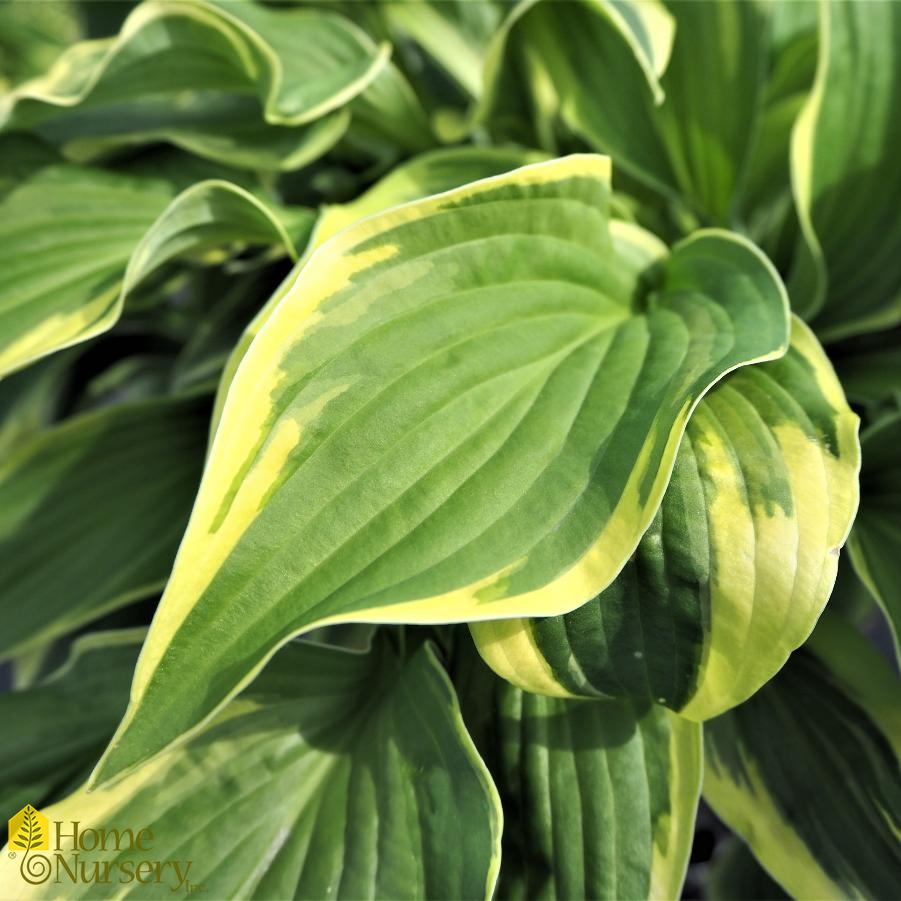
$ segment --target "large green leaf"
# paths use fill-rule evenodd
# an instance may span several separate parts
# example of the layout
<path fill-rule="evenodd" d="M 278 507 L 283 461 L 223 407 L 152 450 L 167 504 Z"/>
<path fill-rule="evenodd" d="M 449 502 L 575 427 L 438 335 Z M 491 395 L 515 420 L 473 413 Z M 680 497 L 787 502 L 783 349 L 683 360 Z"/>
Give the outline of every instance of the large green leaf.
<path fill-rule="evenodd" d="M 812 318 L 817 332 L 830 338 L 879 329 L 901 320 L 901 256 L 896 252 L 901 238 L 901 221 L 897 214 L 901 172 L 891 151 L 901 140 L 901 5 L 887 0 L 862 3 L 855 0 L 835 0 L 821 5 L 820 52 L 816 82 L 793 135 L 792 158 L 793 182 L 804 239 L 797 267 L 790 285 L 793 304 L 806 318 Z"/>
<path fill-rule="evenodd" d="M 4 625 L 0 638 L 0 657 L 30 648 L 128 602 L 161 589 L 168 576 L 178 544 L 187 521 L 203 461 L 208 403 L 202 398 L 153 400 L 103 409 L 74 418 L 46 431 L 22 447 L 0 466 L 0 612 Z"/>
<path fill-rule="evenodd" d="M 861 507 L 849 541 L 849 551 L 856 570 L 884 611 L 894 636 L 896 650 L 901 660 L 901 413 L 886 417 L 863 433 L 861 444 L 863 463 L 861 478 Z"/>
<path fill-rule="evenodd" d="M 901 882 L 901 705 L 901 682 L 876 651 L 847 624 L 827 614 L 809 645 L 794 655 L 780 674 L 749 701 L 722 717 L 705 724 L 706 764 L 703 793 L 718 815 L 749 844 L 757 858 L 794 898 L 894 897 Z"/>
<path fill-rule="evenodd" d="M 115 786 L 88 793 L 81 789 L 43 812 L 51 821 L 79 820 L 83 828 L 149 828 L 153 835 L 152 859 L 179 861 L 191 884 L 201 884 L 210 898 L 479 899 L 490 897 L 497 877 L 502 813 L 494 786 L 463 725 L 453 687 L 429 646 L 424 646 L 404 664 L 383 642 L 366 655 L 300 642 L 285 647 L 250 688 L 197 738 Z M 158 896 L 184 888 L 169 867 L 160 885 L 117 884 L 116 862 L 135 858 L 137 851 L 82 851 L 79 856 L 90 870 L 95 861 L 110 861 L 118 897 Z M 36 887 L 26 886 L 19 873 L 20 860 L 10 861 L 5 850 L 0 865 L 0 894 L 4 897 L 58 897 L 61 886 L 51 881 Z M 82 883 L 70 885 L 63 871 L 66 898 L 96 897 L 109 888 Z"/>
<path fill-rule="evenodd" d="M 561 613 L 582 604 L 609 583 L 631 554 L 660 502 L 686 421 L 701 395 L 723 374 L 745 363 L 781 356 L 787 344 L 786 297 L 770 265 L 749 243 L 723 232 L 700 233 L 678 246 L 656 274 L 642 272 L 651 238 L 632 225 L 609 231 L 609 160 L 578 156 L 526 168 L 369 218 L 342 231 L 315 251 L 248 350 L 229 389 L 189 528 L 136 675 L 132 707 L 99 772 L 106 779 L 152 755 L 209 717 L 261 668 L 278 646 L 313 626 L 340 621 L 446 622 Z"/>
<path fill-rule="evenodd" d="M 202 253 L 212 248 L 264 244 L 282 245 L 287 253 L 294 255 L 294 245 L 284 223 L 299 227 L 298 216 L 312 217 L 307 211 L 287 210 L 265 204 L 247 191 L 226 181 L 212 180 L 197 183 L 176 196 L 169 182 L 67 165 L 46 167 L 25 180 L 0 203 L 0 377 L 45 355 L 108 330 L 120 316 L 126 297 L 143 279 L 176 256 Z"/>
<path fill-rule="evenodd" d="M 192 2 L 148 2 L 141 5 L 126 19 L 118 38 L 74 44 L 45 76 L 22 85 L 0 101 L 0 128 L 32 130 L 78 157 L 92 156 L 117 144 L 165 140 L 203 156 L 255 169 L 300 168 L 330 148 L 341 137 L 350 119 L 346 105 L 374 79 L 387 61 L 388 47 L 377 47 L 349 21 L 325 11 L 273 9 L 246 2 Z"/>
<path fill-rule="evenodd" d="M 593 0 L 563 4 L 527 0 L 517 7 L 496 39 L 486 74 L 488 82 L 482 116 L 497 133 L 555 149 L 556 119 L 594 148 L 608 153 L 623 170 L 668 195 L 683 197 L 708 223 L 728 222 L 755 141 L 764 76 L 766 19 L 759 4 L 742 0 L 722 0 L 669 4 L 669 12 L 653 3 L 616 3 Z M 532 121 L 534 133 L 522 129 Z"/>
<path fill-rule="evenodd" d="M 0 752 L 0 819 L 7 820 L 27 803 L 39 807 L 53 795 L 58 796 L 77 779 L 81 781 L 100 755 L 127 705 L 129 680 L 146 630 L 139 630 L 96 633 L 76 640 L 64 665 L 38 684 L 22 690 L 0 693 L 0 720 L 9 725 Z"/>
<path fill-rule="evenodd" d="M 506 814 L 499 898 L 600 899 L 678 898 L 687 867 L 702 776 L 701 728 L 657 706 L 624 702 L 567 700 L 526 693 L 493 676 L 472 651 L 455 674 L 465 720 L 497 784 Z"/>
<path fill-rule="evenodd" d="M 787 658 L 810 634 L 831 592 L 836 573 L 839 549 L 846 539 L 857 507 L 860 457 L 856 417 L 849 408 L 825 354 L 807 327 L 795 318 L 790 349 L 782 359 L 738 370 L 713 389 L 692 414 L 662 506 L 635 553 L 613 584 L 587 604 L 563 616 L 472 624 L 472 632 L 485 658 L 499 674 L 526 689 L 565 696 L 633 698 L 660 702 L 695 720 L 713 717 L 748 698 L 779 670 Z"/>

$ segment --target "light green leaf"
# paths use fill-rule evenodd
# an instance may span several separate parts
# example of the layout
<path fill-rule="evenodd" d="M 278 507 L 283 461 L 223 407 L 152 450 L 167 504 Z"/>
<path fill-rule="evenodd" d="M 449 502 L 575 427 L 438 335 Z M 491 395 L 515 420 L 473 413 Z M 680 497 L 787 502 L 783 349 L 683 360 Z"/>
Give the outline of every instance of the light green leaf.
<path fill-rule="evenodd" d="M 694 720 L 715 716 L 748 698 L 780 669 L 790 653 L 807 639 L 826 603 L 835 580 L 839 550 L 847 536 L 857 508 L 860 453 L 857 437 L 858 419 L 849 408 L 825 354 L 807 327 L 795 318 L 789 352 L 780 360 L 740 369 L 711 390 L 692 415 L 660 510 L 618 579 L 589 603 L 563 616 L 472 624 L 471 629 L 483 656 L 499 674 L 526 689 L 564 696 L 633 698 L 660 702 Z"/>
<path fill-rule="evenodd" d="M 732 0 L 670 4 L 668 11 L 654 3 L 612 3 L 595 0 L 563 4 L 527 0 L 516 8 L 496 38 L 486 71 L 487 86 L 481 116 L 497 134 L 554 150 L 557 120 L 595 149 L 608 153 L 626 173 L 672 197 L 681 196 L 707 223 L 728 223 L 756 135 L 757 110 L 762 93 L 765 56 L 766 17 L 758 3 Z M 535 130 L 522 129 L 531 121 Z"/>
<path fill-rule="evenodd" d="M 84 828 L 149 828 L 153 834 L 153 859 L 178 861 L 190 884 L 202 884 L 210 898 L 489 899 L 498 873 L 502 813 L 494 786 L 463 725 L 454 690 L 430 646 L 424 646 L 404 664 L 382 641 L 367 655 L 301 642 L 286 646 L 248 690 L 192 742 L 117 785 L 88 793 L 82 789 L 42 812 L 52 821 L 80 820 Z M 61 886 L 50 881 L 39 887 L 26 886 L 4 850 L 0 871 L 0 896 L 57 897 Z M 82 851 L 79 856 L 89 868 L 97 861 L 109 861 L 113 873 L 137 852 Z M 97 896 L 91 883 L 71 884 L 63 871 L 66 898 Z M 185 888 L 170 867 L 153 896 Z M 114 886 L 121 898 L 139 897 L 147 888 L 135 883 Z"/>
<path fill-rule="evenodd" d="M 118 632 L 104 632 L 87 635 L 76 640 L 64 665 L 41 682 L 27 689 L 0 694 L 0 720 L 9 725 L 0 748 L 0 818 L 5 821 L 27 803 L 38 807 L 77 778 L 82 779 L 101 753 L 126 707 L 129 682 L 146 630 L 138 629 Z"/>
<path fill-rule="evenodd" d="M 33 647 L 115 608 L 163 588 L 189 514 L 203 460 L 208 402 L 199 398 L 169 399 L 111 407 L 77 417 L 47 430 L 21 448 L 0 467 L 0 572 L 0 616 L 4 624 L 0 639 L 0 658 Z"/>
<path fill-rule="evenodd" d="M 702 756 L 700 727 L 654 705 L 624 702 L 567 700 L 526 693 L 493 676 L 473 653 L 455 675 L 465 720 L 492 773 L 507 814 L 499 888 L 499 898 L 590 899 L 679 898 L 687 866 L 701 784 Z"/>
<path fill-rule="evenodd" d="M 827 615 L 818 627 L 810 644 L 793 656 L 780 674 L 749 701 L 722 717 L 705 724 L 706 763 L 703 794 L 720 818 L 746 841 L 760 862 L 794 898 L 892 898 L 901 882 L 901 768 L 901 683 L 875 649 L 841 619 Z"/>
<path fill-rule="evenodd" d="M 901 414 L 894 414 L 880 421 L 863 433 L 861 444 L 863 464 L 861 475 L 861 507 L 849 541 L 850 556 L 857 572 L 885 613 L 894 637 L 896 651 L 901 660 L 901 451 Z"/>
<path fill-rule="evenodd" d="M 213 3 L 193 2 L 147 2 L 134 9 L 116 38 L 74 44 L 45 76 L 22 85 L 0 101 L 0 128 L 33 130 L 81 160 L 123 143 L 168 141 L 202 156 L 256 169 L 288 169 L 303 166 L 327 151 L 342 135 L 350 120 L 346 105 L 370 84 L 387 62 L 388 46 L 377 47 L 349 21 L 327 12 L 295 9 L 273 9 L 246 2 Z"/>
<path fill-rule="evenodd" d="M 585 602 L 610 582 L 633 550 L 660 503 L 686 421 L 701 395 L 723 374 L 746 363 L 782 356 L 788 341 L 786 299 L 774 270 L 751 245 L 727 233 L 703 232 L 678 245 L 657 274 L 639 271 L 640 250 L 655 241 L 633 226 L 621 226 L 612 238 L 608 221 L 609 161 L 599 156 L 575 156 L 518 170 L 369 218 L 342 231 L 315 252 L 247 351 L 228 393 L 188 531 L 137 671 L 132 706 L 98 774 L 105 780 L 153 755 L 208 718 L 256 674 L 278 647 L 306 629 L 339 621 L 442 622 L 563 613 Z"/>
<path fill-rule="evenodd" d="M 901 134 L 901 5 L 885 0 L 863 3 L 852 0 L 835 0 L 820 6 L 820 55 L 815 85 L 794 131 L 791 158 L 793 185 L 804 239 L 789 288 L 796 310 L 814 323 L 817 333 L 830 339 L 879 329 L 901 321 L 901 256 L 896 252 L 901 238 L 901 219 L 897 214 L 901 185 L 901 170 L 889 148 L 899 145 Z"/>
<path fill-rule="evenodd" d="M 213 248 L 262 244 L 280 245 L 293 256 L 294 246 L 281 218 L 292 221 L 296 216 L 268 206 L 239 186 L 216 180 L 201 182 L 176 195 L 167 182 L 66 165 L 44 168 L 26 180 L 0 203 L 0 377 L 50 353 L 107 331 L 118 319 L 127 296 L 143 279 L 176 256 L 203 253 Z"/>

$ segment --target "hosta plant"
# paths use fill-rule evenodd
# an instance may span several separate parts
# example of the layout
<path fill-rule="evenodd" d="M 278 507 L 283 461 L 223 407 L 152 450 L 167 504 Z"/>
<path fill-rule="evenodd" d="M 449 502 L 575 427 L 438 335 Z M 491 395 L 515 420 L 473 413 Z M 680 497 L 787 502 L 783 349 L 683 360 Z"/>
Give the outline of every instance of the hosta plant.
<path fill-rule="evenodd" d="M 10 829 L 0 868 L 2 898 L 167 897 L 177 890 L 223 898 L 678 898 L 683 890 L 701 798 L 736 836 L 713 864 L 707 896 L 892 897 L 901 885 L 901 693 L 892 641 L 901 620 L 901 183 L 901 5 L 888 0 L 815 2 L 596 0 L 277 3 L 147 0 L 137 5 L 57 2 L 0 7 L 0 487 L 0 650 L 11 684 L 1 698 L 0 792 Z"/>

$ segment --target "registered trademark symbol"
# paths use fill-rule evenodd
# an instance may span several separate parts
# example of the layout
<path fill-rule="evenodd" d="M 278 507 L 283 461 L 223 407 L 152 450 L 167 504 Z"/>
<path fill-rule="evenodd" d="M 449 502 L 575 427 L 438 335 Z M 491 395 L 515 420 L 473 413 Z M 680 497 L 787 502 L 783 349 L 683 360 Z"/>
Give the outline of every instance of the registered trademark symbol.
<path fill-rule="evenodd" d="M 14 851 L 10 851 L 9 854 L 9 858 L 14 859 L 16 858 L 16 852 Z"/>

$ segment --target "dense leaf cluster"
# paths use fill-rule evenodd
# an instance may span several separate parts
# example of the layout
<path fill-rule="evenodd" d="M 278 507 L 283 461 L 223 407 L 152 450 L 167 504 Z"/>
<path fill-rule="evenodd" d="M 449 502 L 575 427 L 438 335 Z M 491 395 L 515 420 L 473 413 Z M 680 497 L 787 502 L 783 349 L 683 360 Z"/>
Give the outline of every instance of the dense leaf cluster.
<path fill-rule="evenodd" d="M 679 898 L 701 794 L 741 840 L 715 862 L 710 893 L 787 892 L 796 898 L 890 897 L 901 883 L 901 681 L 864 633 L 898 635 L 901 624 L 901 232 L 901 3 L 856 1 L 452 0 L 265 3 L 248 0 L 145 0 L 137 5 L 12 1 L 0 9 L 0 654 L 15 683 L 1 698 L 0 796 L 8 819 L 88 822 L 93 829 L 153 829 L 154 859 L 192 862 L 174 885 L 67 883 L 64 897 L 161 896 L 197 885 L 214 898 Z M 29 834 L 0 859 L 0 896 L 59 897 L 59 884 L 32 880 L 13 848 L 33 845 Z M 80 858 L 108 871 L 123 855 L 87 847 Z"/>

